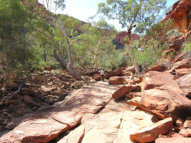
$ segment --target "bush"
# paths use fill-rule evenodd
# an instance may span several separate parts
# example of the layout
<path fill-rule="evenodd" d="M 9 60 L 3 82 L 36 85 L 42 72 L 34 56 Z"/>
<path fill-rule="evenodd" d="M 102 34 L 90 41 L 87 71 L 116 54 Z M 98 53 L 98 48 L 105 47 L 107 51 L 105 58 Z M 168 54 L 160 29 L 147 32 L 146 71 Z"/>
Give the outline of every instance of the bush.
<path fill-rule="evenodd" d="M 156 62 L 162 55 L 162 51 L 163 47 L 161 46 L 155 46 L 158 45 L 158 42 L 154 40 L 150 40 L 146 42 L 145 46 L 143 47 L 137 39 L 132 45 L 133 46 L 132 50 L 133 48 L 133 54 L 136 61 L 139 65 L 146 66 L 153 66 Z"/>
<path fill-rule="evenodd" d="M 182 53 L 189 51 L 191 51 L 191 36 L 189 37 L 188 37 L 182 46 Z"/>

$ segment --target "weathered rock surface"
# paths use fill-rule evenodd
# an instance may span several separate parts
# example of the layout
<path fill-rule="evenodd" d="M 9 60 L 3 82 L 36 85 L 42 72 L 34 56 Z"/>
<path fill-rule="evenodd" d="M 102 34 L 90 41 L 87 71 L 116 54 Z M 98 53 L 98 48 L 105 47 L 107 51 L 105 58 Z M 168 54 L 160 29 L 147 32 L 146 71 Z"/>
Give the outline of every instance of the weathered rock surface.
<path fill-rule="evenodd" d="M 85 133 L 85 129 L 83 125 L 82 125 L 78 127 L 72 131 L 66 136 L 62 139 L 57 142 L 58 143 L 81 143 L 81 142 L 83 138 Z"/>
<path fill-rule="evenodd" d="M 191 68 L 184 68 L 180 69 L 176 69 L 175 72 L 176 70 L 176 75 L 179 76 L 183 76 L 187 74 L 191 73 Z"/>
<path fill-rule="evenodd" d="M 189 30 L 189 27 L 191 19 L 191 14 L 190 10 L 191 2 L 188 0 L 179 0 L 181 1 L 177 1 L 173 6 L 173 9 L 169 12 L 167 14 L 166 19 L 173 18 L 174 20 L 174 28 L 178 29 L 180 31 L 185 33 L 186 32 Z"/>
<path fill-rule="evenodd" d="M 133 141 L 138 142 L 151 142 L 158 138 L 160 134 L 161 135 L 164 134 L 170 131 L 171 131 L 173 122 L 172 119 L 173 118 L 167 118 L 165 119 L 160 121 L 148 127 L 143 128 L 134 133 L 130 135 L 130 139 Z"/>
<path fill-rule="evenodd" d="M 93 77 L 94 80 L 99 81 L 101 80 L 101 75 L 99 73 L 95 73 Z"/>
<path fill-rule="evenodd" d="M 185 137 L 191 137 L 191 118 L 188 118 L 184 123 L 179 133 L 180 134 Z"/>
<path fill-rule="evenodd" d="M 55 138 L 61 133 L 69 130 L 73 128 L 81 122 L 82 115 L 86 113 L 95 113 L 98 111 L 110 101 L 112 93 L 118 88 L 114 87 L 103 82 L 99 82 L 94 85 L 87 86 L 75 91 L 68 97 L 64 103 L 61 102 L 47 108 L 41 109 L 35 113 L 30 115 L 21 121 L 21 122 L 15 129 L 8 133 L 4 135 L 0 138 L 0 142 L 5 143 L 10 141 L 13 142 L 47 142 Z"/>
<path fill-rule="evenodd" d="M 191 143 L 191 138 L 179 137 L 173 137 L 171 138 L 160 138 L 156 139 L 155 143 Z"/>
<path fill-rule="evenodd" d="M 152 124 L 153 124 L 152 117 L 153 119 L 153 115 L 146 113 L 143 111 L 138 110 L 134 111 L 125 111 L 123 114 L 121 124 L 119 128 L 119 130 L 117 134 L 117 136 L 114 141 L 113 143 L 133 143 L 130 139 L 130 134 L 134 133 L 136 130 L 142 127 L 148 126 Z"/>
<path fill-rule="evenodd" d="M 167 68 L 165 65 L 157 65 L 153 67 L 146 72 L 152 71 L 156 71 L 163 72 L 168 69 Z"/>
<path fill-rule="evenodd" d="M 124 70 L 127 68 L 125 67 L 121 68 L 120 68 L 110 72 L 106 72 L 104 76 L 105 79 L 109 79 L 110 77 L 117 76 L 122 76 L 123 74 L 123 70 Z"/>
<path fill-rule="evenodd" d="M 125 82 L 125 78 L 124 77 L 114 76 L 112 77 L 110 77 L 109 80 L 109 84 L 114 85 L 118 85 L 126 83 Z"/>
<path fill-rule="evenodd" d="M 191 73 L 188 74 L 183 76 L 178 79 L 177 80 L 177 81 L 179 84 L 184 93 L 182 93 L 186 96 L 190 97 L 191 95 Z"/>
<path fill-rule="evenodd" d="M 180 61 L 184 59 L 190 58 L 191 56 L 191 51 L 187 51 L 189 52 L 185 52 L 181 54 L 177 57 L 176 58 L 174 61 L 176 62 Z"/>
<path fill-rule="evenodd" d="M 140 91 L 140 86 L 125 85 L 121 87 L 116 91 L 112 94 L 112 98 L 117 99 L 119 99 L 125 96 L 126 93 L 134 91 Z"/>
<path fill-rule="evenodd" d="M 175 63 L 172 68 L 171 71 L 172 74 L 176 69 L 187 68 L 191 68 L 191 58 L 187 58 L 185 59 L 184 59 Z"/>
<path fill-rule="evenodd" d="M 86 114 L 82 119 L 82 123 L 85 127 L 85 135 L 83 139 L 82 138 L 82 143 L 90 143 L 88 142 L 95 143 L 99 143 L 97 142 L 104 143 L 112 143 L 116 136 L 117 135 L 119 126 L 120 126 L 123 113 L 126 109 L 125 108 L 125 104 L 121 103 L 116 104 L 112 99 L 99 114 Z"/>
<path fill-rule="evenodd" d="M 131 99 L 135 97 L 141 97 L 142 93 L 140 92 L 130 92 L 132 93 L 127 93 L 125 96 L 129 99 Z"/>
<path fill-rule="evenodd" d="M 180 115 L 184 116 L 189 115 L 190 110 L 191 106 L 191 101 L 187 98 L 182 95 L 183 93 L 178 84 L 173 78 L 173 77 L 174 76 L 169 73 L 152 71 L 147 73 L 143 82 L 142 90 L 143 94 L 142 93 L 141 103 L 146 107 L 152 112 L 157 115 L 161 118 L 164 118 L 169 116 L 173 116 L 173 118 L 175 118 Z M 183 110 L 184 114 L 180 112 Z"/>

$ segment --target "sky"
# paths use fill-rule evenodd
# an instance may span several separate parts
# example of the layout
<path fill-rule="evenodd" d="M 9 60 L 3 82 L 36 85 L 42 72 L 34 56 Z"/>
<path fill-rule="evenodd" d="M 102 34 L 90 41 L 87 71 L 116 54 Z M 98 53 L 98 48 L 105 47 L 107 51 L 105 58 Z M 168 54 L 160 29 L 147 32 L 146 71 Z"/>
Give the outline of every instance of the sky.
<path fill-rule="evenodd" d="M 65 0 L 66 7 L 63 12 L 59 11 L 57 12 L 62 13 L 63 13 L 76 18 L 80 20 L 85 21 L 87 22 L 88 18 L 89 17 L 95 15 L 97 10 L 97 6 L 100 2 L 104 2 L 107 0 Z M 118 30 L 122 30 L 120 25 L 119 25 L 117 21 L 109 21 L 109 23 L 114 25 Z M 173 5 L 177 0 L 167 0 L 167 5 L 168 7 Z M 43 0 L 38 0 L 41 1 Z"/>

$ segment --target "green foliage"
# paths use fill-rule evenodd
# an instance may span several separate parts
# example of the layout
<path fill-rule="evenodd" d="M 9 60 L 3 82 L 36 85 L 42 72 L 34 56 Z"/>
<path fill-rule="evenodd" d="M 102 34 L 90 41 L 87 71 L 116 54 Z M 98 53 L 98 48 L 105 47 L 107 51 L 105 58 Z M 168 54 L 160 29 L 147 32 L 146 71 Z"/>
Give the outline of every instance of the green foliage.
<path fill-rule="evenodd" d="M 136 27 L 135 32 L 142 34 L 148 29 L 149 29 L 151 25 L 153 25 L 156 21 L 156 20 L 161 18 L 161 10 L 165 8 L 166 4 L 166 0 L 125 0 L 127 1 L 121 0 L 108 0 L 104 3 L 100 3 L 98 6 L 98 12 L 103 14 L 109 18 L 110 19 L 117 19 L 122 26 L 122 28 L 130 28 L 131 24 L 136 24 Z"/>
<path fill-rule="evenodd" d="M 146 66 L 153 66 L 156 62 L 162 55 L 162 51 L 163 47 L 157 46 L 156 48 L 156 45 L 158 45 L 158 41 L 154 40 L 149 40 L 145 43 L 145 47 L 139 47 L 140 44 L 138 40 L 136 40 L 132 45 L 133 46 L 132 48 L 134 51 L 134 55 L 135 59 L 139 65 Z"/>
<path fill-rule="evenodd" d="M 191 36 L 189 36 L 184 43 L 182 47 L 181 53 L 182 51 L 182 53 L 186 52 L 191 51 Z"/>
<path fill-rule="evenodd" d="M 167 20 L 163 22 L 159 22 L 156 24 L 152 25 L 150 29 L 148 29 L 146 35 L 147 33 L 147 36 L 154 38 L 156 40 L 163 42 L 169 38 L 167 37 L 171 37 L 174 36 L 174 32 L 171 30 L 169 30 L 173 27 L 171 27 L 173 23 L 173 21 L 174 20 L 171 19 Z"/>
<path fill-rule="evenodd" d="M 120 50 L 116 50 L 116 48 L 113 44 L 112 41 L 115 37 L 116 33 L 116 31 L 112 25 L 107 24 L 107 22 L 103 19 L 100 20 L 96 22 L 92 22 L 92 25 L 88 24 L 83 25 L 81 28 L 82 33 L 76 37 L 83 40 L 80 43 L 74 44 L 72 49 L 76 65 L 81 66 L 92 66 L 96 68 L 101 68 L 110 70 L 114 67 L 118 67 L 121 63 L 123 57 L 121 53 L 124 53 Z"/>
<path fill-rule="evenodd" d="M 25 66 L 30 62 L 28 59 L 33 58 L 33 54 L 30 48 L 31 47 L 30 42 L 28 39 L 28 32 L 30 28 L 30 27 L 27 26 L 30 21 L 29 17 L 29 13 L 23 6 L 21 1 L 19 0 L 0 0 L 0 49 L 2 57 L 1 58 L 1 62 L 3 62 L 3 64 L 7 65 L 7 69 L 21 69 Z"/>

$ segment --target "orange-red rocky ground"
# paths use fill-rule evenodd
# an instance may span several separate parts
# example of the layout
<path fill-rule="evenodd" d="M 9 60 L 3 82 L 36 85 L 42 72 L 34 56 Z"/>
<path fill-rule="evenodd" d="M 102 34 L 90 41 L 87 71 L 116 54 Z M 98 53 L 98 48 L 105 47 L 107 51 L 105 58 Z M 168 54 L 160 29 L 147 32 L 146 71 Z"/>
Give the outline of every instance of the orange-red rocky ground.
<path fill-rule="evenodd" d="M 77 81 L 70 75 L 66 72 L 57 70 L 58 71 L 48 71 L 38 72 L 31 74 L 28 76 L 18 80 L 16 80 L 8 87 L 1 87 L 0 92 L 0 131 L 2 131 L 8 129 L 12 129 L 14 126 L 11 120 L 16 117 L 18 117 L 23 115 L 27 113 L 31 113 L 35 111 L 41 107 L 51 105 L 55 103 L 56 102 L 64 100 L 67 95 L 72 91 L 75 89 L 79 89 L 80 88 L 85 84 L 89 84 L 90 82 L 94 82 L 90 77 L 86 76 L 84 76 L 82 81 Z M 15 94 L 16 91 L 20 91 L 19 92 Z"/>

